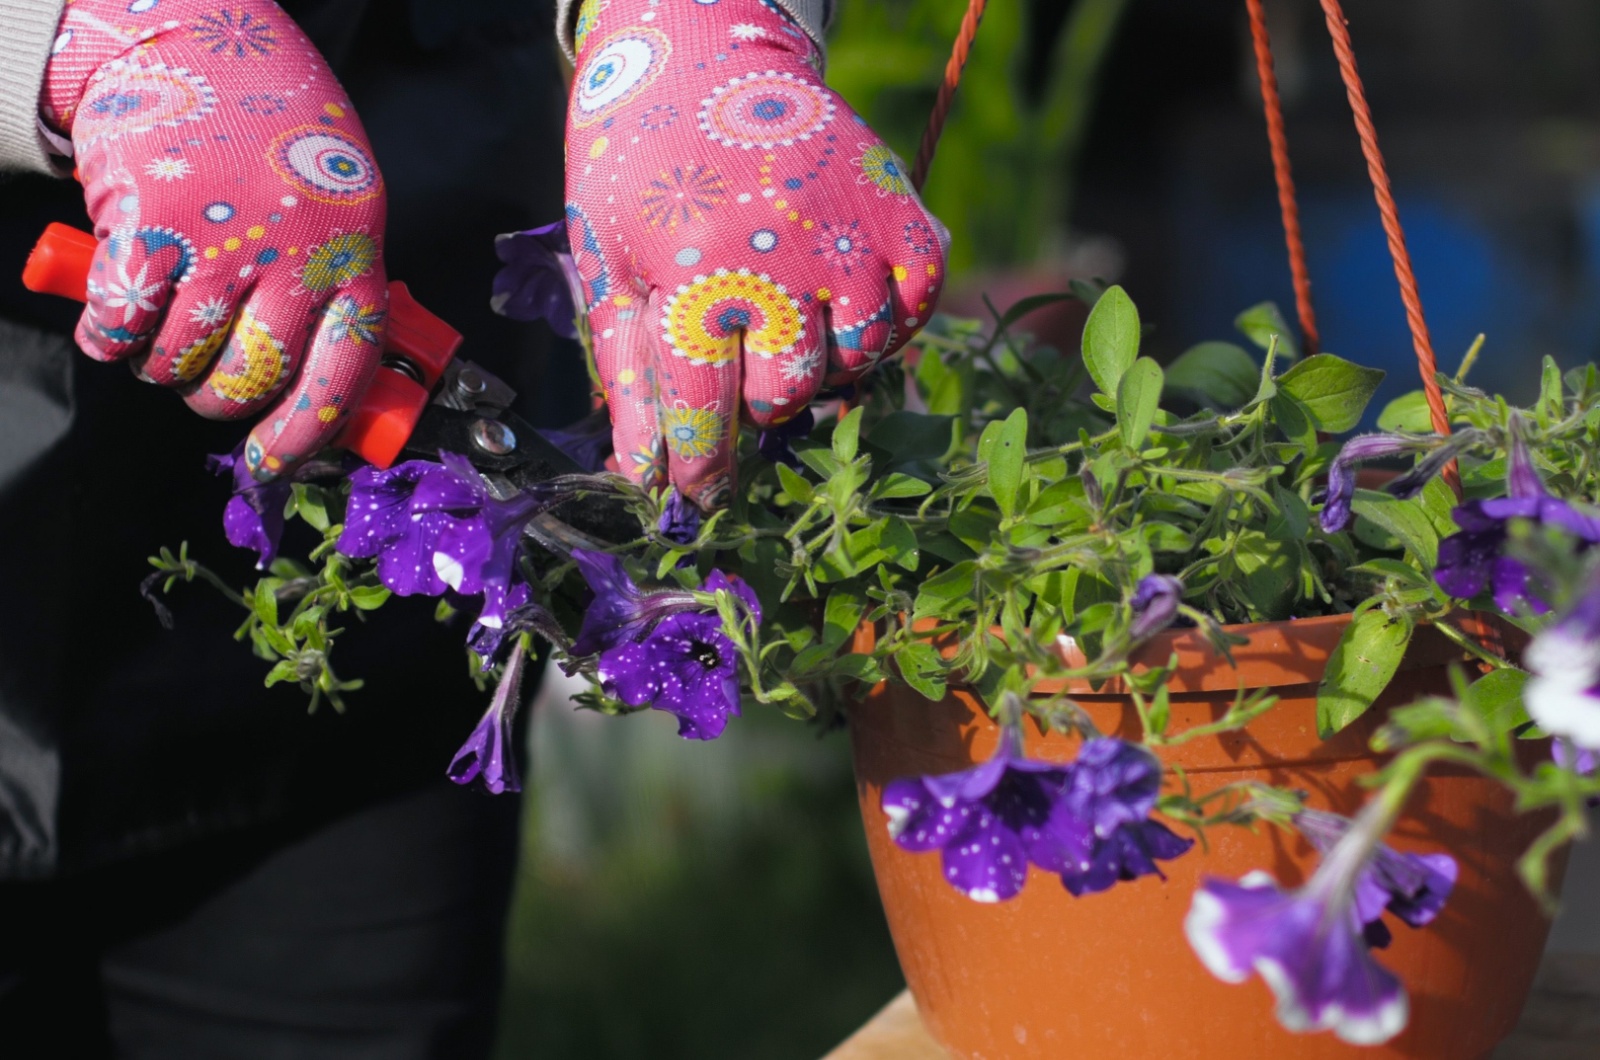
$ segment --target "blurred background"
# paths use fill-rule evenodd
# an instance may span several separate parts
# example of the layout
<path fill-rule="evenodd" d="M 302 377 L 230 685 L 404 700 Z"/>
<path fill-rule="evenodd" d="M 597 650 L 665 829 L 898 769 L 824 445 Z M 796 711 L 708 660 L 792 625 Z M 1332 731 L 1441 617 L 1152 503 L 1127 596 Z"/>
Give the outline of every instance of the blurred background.
<path fill-rule="evenodd" d="M 526 816 L 526 847 L 513 922 L 500 1055 L 615 1060 L 817 1060 L 902 987 L 866 860 L 844 738 L 776 717 L 749 717 L 708 746 L 678 741 L 664 716 L 607 719 L 571 711 L 560 686 L 547 687 L 531 727 L 535 762 Z M 1229 337 L 1238 311 L 1269 298 L 1294 313 L 1243 0 L 993 0 L 935 164 L 925 198 L 954 233 L 950 310 L 981 314 L 983 293 L 999 304 L 1091 276 L 1125 283 L 1145 316 L 1150 353 L 1165 361 L 1198 341 Z M 1345 5 L 1412 251 L 1441 366 L 1452 371 L 1476 334 L 1489 336 L 1471 381 L 1522 400 L 1535 393 L 1538 359 L 1549 353 L 1565 368 L 1594 358 L 1600 338 L 1600 5 L 1591 0 L 1346 0 Z M 1374 406 L 1417 386 L 1411 345 L 1345 97 L 1316 0 L 1267 0 L 1324 348 L 1392 372 Z M 904 157 L 913 156 L 965 4 L 962 0 L 843 0 L 830 49 L 830 80 Z M 1600 952 L 1600 918 L 1577 908 L 1558 929 L 1552 948 Z M 1029 319 L 1048 340 L 1075 347 L 1082 318 L 1070 308 Z"/>

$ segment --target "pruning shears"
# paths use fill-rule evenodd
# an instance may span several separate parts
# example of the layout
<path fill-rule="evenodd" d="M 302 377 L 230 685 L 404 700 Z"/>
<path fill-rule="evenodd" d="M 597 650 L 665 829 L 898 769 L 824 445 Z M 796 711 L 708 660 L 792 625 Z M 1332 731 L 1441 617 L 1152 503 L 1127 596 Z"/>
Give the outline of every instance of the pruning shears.
<path fill-rule="evenodd" d="M 508 493 L 585 470 L 509 409 L 517 394 L 508 384 L 477 364 L 456 358 L 462 334 L 416 301 L 403 281 L 389 282 L 389 315 L 382 360 L 368 391 L 333 444 L 385 469 L 405 454 L 432 460 L 441 450 L 460 454 L 486 475 L 492 487 Z M 22 281 L 29 290 L 84 301 L 97 240 L 90 234 L 61 223 L 51 223 L 38 240 L 23 270 Z M 631 539 L 626 514 L 616 502 L 596 497 L 560 509 L 561 519 L 546 513 L 529 525 L 527 534 L 555 552 Z"/>

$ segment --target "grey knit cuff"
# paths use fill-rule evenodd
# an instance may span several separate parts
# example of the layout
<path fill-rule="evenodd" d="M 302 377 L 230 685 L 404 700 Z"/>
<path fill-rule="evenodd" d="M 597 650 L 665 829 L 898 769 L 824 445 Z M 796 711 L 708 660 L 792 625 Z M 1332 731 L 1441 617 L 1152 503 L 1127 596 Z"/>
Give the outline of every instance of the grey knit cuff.
<path fill-rule="evenodd" d="M 774 0 L 777 4 L 790 14 L 819 48 L 824 46 L 825 31 L 832 19 L 835 0 Z M 558 0 L 557 23 L 557 33 L 562 49 L 569 61 L 576 63 L 574 40 L 575 24 L 582 0 Z"/>
<path fill-rule="evenodd" d="M 46 143 L 39 130 L 39 102 L 44 73 L 56 34 L 65 0 L 0 0 L 0 170 L 28 170 L 58 175 L 59 169 L 51 162 Z"/>

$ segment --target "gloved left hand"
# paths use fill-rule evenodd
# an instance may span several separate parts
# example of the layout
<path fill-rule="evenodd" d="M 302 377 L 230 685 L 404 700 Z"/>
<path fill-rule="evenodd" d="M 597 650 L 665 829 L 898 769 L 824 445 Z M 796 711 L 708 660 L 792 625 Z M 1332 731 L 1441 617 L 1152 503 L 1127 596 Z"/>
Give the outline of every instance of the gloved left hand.
<path fill-rule="evenodd" d="M 299 28 L 271 0 L 238 0 L 225 6 L 194 0 L 78 0 L 67 6 L 42 90 L 41 112 L 46 124 L 69 134 L 99 245 L 76 338 L 90 357 L 131 361 L 142 378 L 178 389 L 195 412 L 229 420 L 263 413 L 243 450 L 246 469 L 257 481 L 268 481 L 330 442 L 362 398 L 381 355 L 388 294 L 381 256 L 385 214 L 384 185 L 359 120 L 325 62 Z"/>

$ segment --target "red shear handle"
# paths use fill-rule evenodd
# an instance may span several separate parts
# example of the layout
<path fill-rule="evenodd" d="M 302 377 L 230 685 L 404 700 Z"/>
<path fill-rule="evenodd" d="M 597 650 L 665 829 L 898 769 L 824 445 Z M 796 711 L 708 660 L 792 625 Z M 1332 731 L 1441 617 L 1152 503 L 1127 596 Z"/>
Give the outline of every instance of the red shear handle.
<path fill-rule="evenodd" d="M 394 463 L 413 431 L 443 373 L 462 341 L 460 334 L 414 300 L 403 282 L 389 283 L 390 304 L 384 363 L 334 444 L 349 450 L 382 469 Z M 28 290 L 84 301 L 97 242 L 93 235 L 60 223 L 51 223 L 40 237 L 23 270 L 22 279 Z"/>

